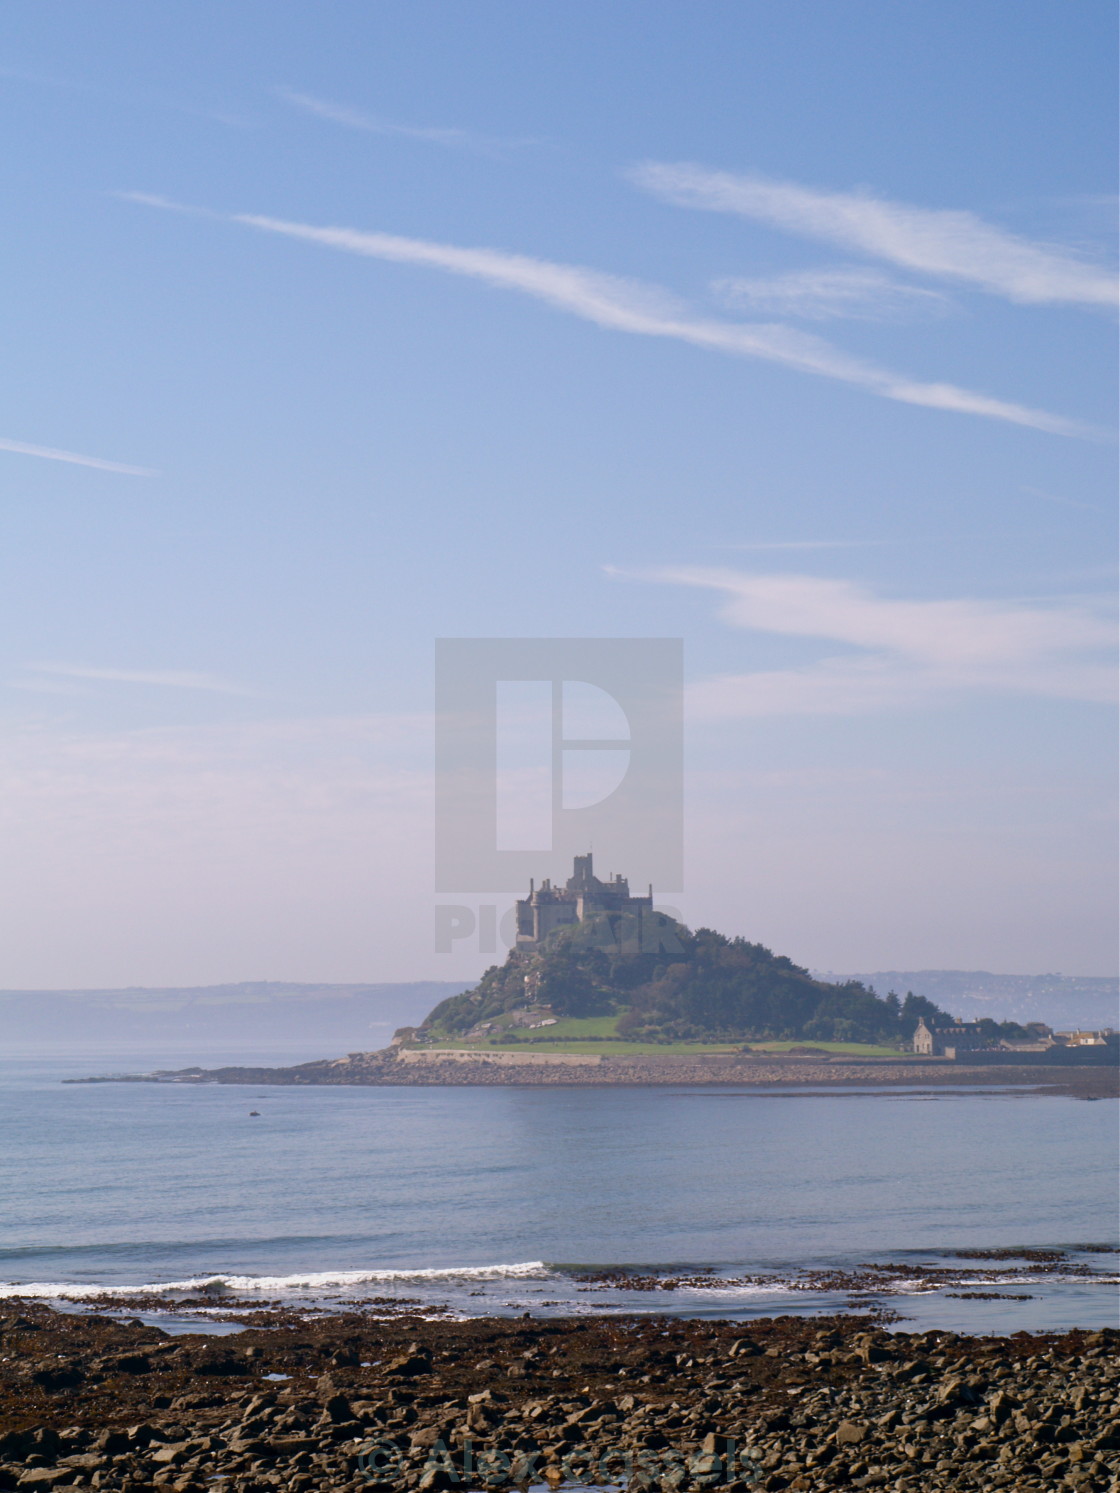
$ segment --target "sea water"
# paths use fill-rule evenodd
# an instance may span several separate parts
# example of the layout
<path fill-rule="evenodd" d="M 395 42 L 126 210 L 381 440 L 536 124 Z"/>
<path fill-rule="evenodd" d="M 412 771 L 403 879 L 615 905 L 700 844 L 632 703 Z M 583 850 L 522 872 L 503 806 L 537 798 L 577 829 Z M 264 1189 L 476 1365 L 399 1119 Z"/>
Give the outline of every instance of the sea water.
<path fill-rule="evenodd" d="M 92 1070 L 89 1058 L 0 1063 L 0 1294 L 80 1301 L 99 1294 L 149 1295 L 153 1309 L 172 1311 L 183 1296 L 212 1295 L 211 1317 L 254 1299 L 332 1308 L 380 1297 L 463 1314 L 639 1311 L 725 1317 L 880 1307 L 900 1314 L 902 1328 L 992 1332 L 1111 1325 L 1116 1321 L 1116 1258 L 1098 1247 L 1117 1243 L 1117 1104 L 1033 1095 L 1029 1089 L 750 1089 L 723 1087 L 308 1087 L 62 1083 Z M 1064 1250 L 1060 1262 L 962 1257 L 960 1251 Z M 868 1265 L 902 1269 L 895 1282 L 861 1272 Z M 922 1278 L 916 1265 L 961 1275 Z"/>

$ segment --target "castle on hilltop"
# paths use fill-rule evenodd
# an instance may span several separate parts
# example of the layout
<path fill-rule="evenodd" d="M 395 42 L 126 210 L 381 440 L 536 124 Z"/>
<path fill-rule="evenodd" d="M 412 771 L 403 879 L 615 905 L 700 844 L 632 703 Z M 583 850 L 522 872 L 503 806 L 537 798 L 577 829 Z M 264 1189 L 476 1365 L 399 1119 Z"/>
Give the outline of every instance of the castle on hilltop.
<path fill-rule="evenodd" d="M 632 937 L 642 947 L 642 923 L 653 915 L 652 885 L 647 896 L 631 896 L 627 879 L 620 875 L 612 875 L 606 883 L 594 876 L 592 853 L 574 857 L 573 873 L 563 888 L 555 887 L 546 878 L 538 889 L 531 880 L 529 897 L 516 902 L 517 926 L 516 947 L 532 952 L 556 929 L 606 916 L 625 915 L 627 921 L 633 919 Z"/>

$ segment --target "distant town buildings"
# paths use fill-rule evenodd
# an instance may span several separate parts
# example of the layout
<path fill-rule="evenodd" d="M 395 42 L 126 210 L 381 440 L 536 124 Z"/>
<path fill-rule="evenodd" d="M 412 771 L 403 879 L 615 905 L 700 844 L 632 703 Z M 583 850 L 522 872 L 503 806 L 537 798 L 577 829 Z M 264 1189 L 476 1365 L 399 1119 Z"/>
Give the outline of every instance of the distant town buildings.
<path fill-rule="evenodd" d="M 1071 1031 L 1054 1033 L 1055 1041 L 1064 1045 L 1073 1047 L 1094 1046 L 1102 1046 L 1117 1042 L 1118 1033 L 1110 1028 L 1094 1031 Z"/>
<path fill-rule="evenodd" d="M 1076 1031 L 1056 1032 L 1042 1022 L 1030 1022 L 1025 1029 L 1032 1035 L 1027 1039 L 992 1037 L 992 1026 L 983 1022 L 960 1022 L 938 1026 L 930 1024 L 925 1017 L 920 1017 L 911 1042 L 914 1054 L 955 1059 L 960 1054 L 973 1052 L 1033 1054 L 1042 1052 L 1058 1056 L 1063 1048 L 1115 1048 L 1120 1041 L 1120 1034 L 1110 1028 L 1093 1031 Z"/>

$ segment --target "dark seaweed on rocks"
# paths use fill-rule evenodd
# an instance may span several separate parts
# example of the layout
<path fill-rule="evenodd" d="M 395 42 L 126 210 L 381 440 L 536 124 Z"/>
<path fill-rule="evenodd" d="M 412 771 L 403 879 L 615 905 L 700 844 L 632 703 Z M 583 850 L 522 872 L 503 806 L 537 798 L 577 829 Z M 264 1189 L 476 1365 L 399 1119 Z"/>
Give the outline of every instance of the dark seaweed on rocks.
<path fill-rule="evenodd" d="M 968 1259 L 1001 1260 L 1022 1259 L 1041 1264 L 1047 1264 L 1062 1261 L 1067 1258 L 1067 1251 L 1052 1249 L 1025 1248 L 991 1248 L 983 1249 L 954 1250 L 949 1252 L 950 1257 Z"/>

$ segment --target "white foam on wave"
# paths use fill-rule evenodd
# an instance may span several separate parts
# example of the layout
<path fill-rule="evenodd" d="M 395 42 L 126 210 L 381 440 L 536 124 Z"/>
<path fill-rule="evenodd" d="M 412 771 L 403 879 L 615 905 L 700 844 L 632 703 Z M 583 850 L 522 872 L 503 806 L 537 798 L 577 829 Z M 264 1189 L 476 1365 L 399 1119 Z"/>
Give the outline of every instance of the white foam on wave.
<path fill-rule="evenodd" d="M 953 1285 L 1032 1285 L 1039 1288 L 1045 1283 L 1059 1284 L 1112 1285 L 1120 1284 L 1120 1276 L 1097 1273 L 1087 1275 L 1077 1274 L 1066 1274 L 1056 1271 L 1042 1274 L 1002 1275 L 979 1275 L 954 1281 Z"/>
<path fill-rule="evenodd" d="M 331 1288 L 350 1288 L 366 1285 L 475 1283 L 507 1280 L 548 1279 L 552 1273 L 543 1261 L 491 1265 L 487 1266 L 303 1272 L 280 1276 L 221 1274 L 130 1286 L 49 1282 L 0 1284 L 0 1298 L 24 1297 L 79 1300 L 100 1297 L 164 1296 L 172 1293 L 193 1292 L 221 1294 L 302 1291 L 321 1291 Z"/>
<path fill-rule="evenodd" d="M 791 1295 L 800 1292 L 801 1288 L 779 1282 L 764 1284 L 740 1284 L 728 1286 L 690 1286 L 677 1288 L 674 1294 L 688 1294 L 705 1297 L 734 1298 L 761 1295 Z"/>

